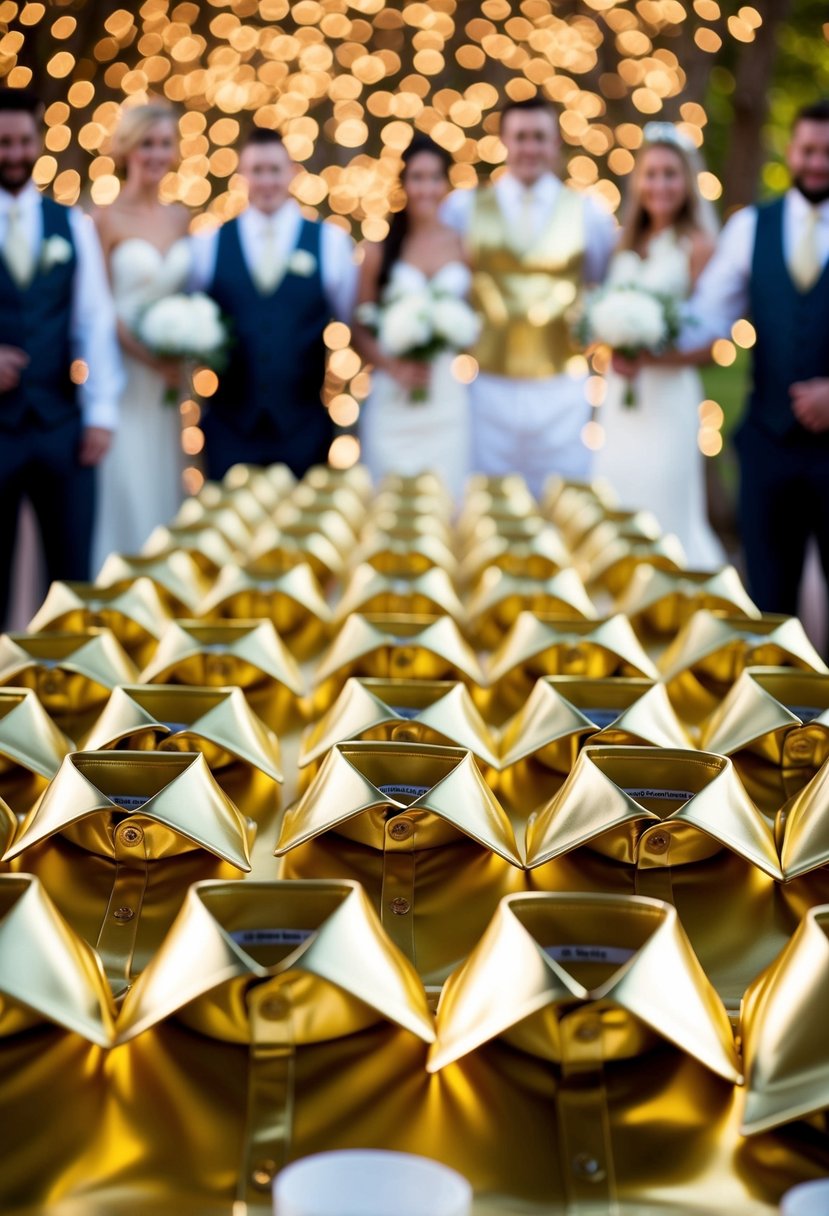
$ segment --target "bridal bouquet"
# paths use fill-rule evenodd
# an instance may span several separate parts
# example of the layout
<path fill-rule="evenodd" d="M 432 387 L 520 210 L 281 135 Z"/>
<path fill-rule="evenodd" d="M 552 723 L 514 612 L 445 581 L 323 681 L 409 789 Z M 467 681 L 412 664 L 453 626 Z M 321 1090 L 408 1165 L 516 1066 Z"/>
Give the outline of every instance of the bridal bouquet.
<path fill-rule="evenodd" d="M 438 354 L 448 350 L 461 351 L 474 343 L 480 331 L 480 320 L 467 301 L 427 283 L 420 291 L 387 291 L 380 302 L 361 305 L 357 312 L 357 319 L 375 334 L 383 351 L 392 356 L 420 362 L 432 362 Z M 428 395 L 424 390 L 412 390 L 410 401 L 424 401 Z"/>
<path fill-rule="evenodd" d="M 622 280 L 610 283 L 592 293 L 586 299 L 575 331 L 582 345 L 604 344 L 632 361 L 642 353 L 659 354 L 672 348 L 679 335 L 682 321 L 681 302 L 677 296 L 653 289 L 640 282 Z M 636 403 L 632 382 L 628 380 L 624 401 L 628 407 Z"/>
<path fill-rule="evenodd" d="M 203 363 L 218 370 L 223 364 L 229 341 L 229 336 L 218 306 L 211 298 L 202 293 L 168 295 L 151 304 L 142 314 L 137 324 L 137 337 L 156 357 Z M 173 404 L 178 399 L 175 390 L 168 390 L 168 400 Z"/>

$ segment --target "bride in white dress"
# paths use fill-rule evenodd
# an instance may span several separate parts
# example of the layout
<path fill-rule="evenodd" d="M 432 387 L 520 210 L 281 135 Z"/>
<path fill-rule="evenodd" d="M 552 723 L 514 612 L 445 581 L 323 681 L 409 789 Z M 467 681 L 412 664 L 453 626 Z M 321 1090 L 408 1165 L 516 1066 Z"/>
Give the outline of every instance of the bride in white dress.
<path fill-rule="evenodd" d="M 164 401 L 169 389 L 179 387 L 182 371 L 176 361 L 159 359 L 139 343 L 134 332 L 142 312 L 156 300 L 184 289 L 189 275 L 188 214 L 183 206 L 162 204 L 158 196 L 159 182 L 175 165 L 178 154 L 178 133 L 175 112 L 162 104 L 153 104 L 126 109 L 114 135 L 112 154 L 125 179 L 117 201 L 93 214 L 107 260 L 119 322 L 119 333 L 127 378 L 120 404 L 119 426 L 112 447 L 98 470 L 98 507 L 93 543 L 92 570 L 97 572 L 109 552 L 137 553 L 155 526 L 169 522 L 181 502 L 183 461 L 179 408 Z"/>
<path fill-rule="evenodd" d="M 695 365 L 709 360 L 709 351 L 671 352 L 657 358 L 644 355 L 632 362 L 614 353 L 613 368 L 607 376 L 607 395 L 597 415 L 605 436 L 592 468 L 594 475 L 608 479 L 615 488 L 623 508 L 647 508 L 656 515 L 664 532 L 676 533 L 683 545 L 691 568 L 712 569 L 722 565 L 727 557 L 708 521 L 704 460 L 698 444 L 699 408 L 705 393 Z M 685 301 L 714 250 L 716 222 L 696 186 L 695 151 L 669 123 L 650 123 L 644 129 L 645 140 L 636 159 L 619 246 L 610 266 L 607 282 L 632 283 Z M 632 382 L 634 405 L 624 403 L 627 389 Z"/>
<path fill-rule="evenodd" d="M 470 420 L 467 389 L 453 374 L 454 351 L 441 352 L 429 364 L 395 357 L 387 354 L 364 325 L 354 322 L 354 340 L 358 350 L 373 366 L 371 394 L 361 408 L 359 431 L 362 458 L 376 482 L 389 473 L 412 475 L 431 470 L 438 474 L 456 499 L 460 498 L 471 460 Z M 397 296 L 422 292 L 425 283 L 464 300 L 471 286 L 471 274 L 459 235 L 439 220 L 440 207 L 450 188 L 448 171 L 452 161 L 445 151 L 425 136 L 416 136 L 403 156 L 402 185 L 406 193 L 406 207 L 395 214 L 386 242 L 367 246 L 361 272 L 357 306 L 378 302 L 387 291 Z"/>

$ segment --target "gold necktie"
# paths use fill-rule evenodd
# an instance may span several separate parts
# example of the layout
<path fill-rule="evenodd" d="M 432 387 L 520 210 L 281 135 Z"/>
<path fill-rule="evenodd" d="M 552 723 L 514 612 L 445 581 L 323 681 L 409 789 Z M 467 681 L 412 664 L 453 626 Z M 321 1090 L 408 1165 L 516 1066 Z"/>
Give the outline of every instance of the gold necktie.
<path fill-rule="evenodd" d="M 790 269 L 793 280 L 801 292 L 809 291 L 818 278 L 822 268 L 817 239 L 820 214 L 817 207 L 811 206 L 795 246 L 791 261 Z"/>
<path fill-rule="evenodd" d="M 275 228 L 276 216 L 269 216 L 265 221 L 261 233 L 258 262 L 254 274 L 255 279 L 260 291 L 266 294 L 271 292 L 276 286 L 279 276 L 281 267 L 277 249 Z"/>
<path fill-rule="evenodd" d="M 13 204 L 9 210 L 6 235 L 3 250 L 3 256 L 10 274 L 19 288 L 26 288 L 31 281 L 34 271 L 34 261 L 32 248 L 19 204 Z"/>

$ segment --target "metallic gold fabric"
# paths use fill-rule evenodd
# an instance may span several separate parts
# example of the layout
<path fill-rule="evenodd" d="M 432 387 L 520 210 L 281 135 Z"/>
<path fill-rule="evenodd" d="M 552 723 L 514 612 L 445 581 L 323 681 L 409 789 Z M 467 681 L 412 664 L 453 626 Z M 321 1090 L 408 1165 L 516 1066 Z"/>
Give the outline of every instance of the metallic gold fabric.
<path fill-rule="evenodd" d="M 177 550 L 162 556 L 125 556 L 112 553 L 105 561 L 95 580 L 95 586 L 125 592 L 138 578 L 147 577 L 153 582 L 168 610 L 173 616 L 189 616 L 195 611 L 207 588 L 203 575 L 194 559 L 185 552 Z"/>
<path fill-rule="evenodd" d="M 63 759 L 72 748 L 71 742 L 49 717 L 31 689 L 8 686 L 0 689 L 0 796 L 18 816 L 25 814 L 58 770 Z"/>
<path fill-rule="evenodd" d="M 659 664 L 661 675 L 677 711 L 685 722 L 698 723 L 713 712 L 744 669 L 756 666 L 792 667 L 827 674 L 829 670 L 807 637 L 799 619 L 768 615 L 751 621 L 740 617 L 726 617 L 703 609 L 694 614 L 662 655 Z"/>
<path fill-rule="evenodd" d="M 599 614 L 574 569 L 565 569 L 547 579 L 511 575 L 497 567 L 488 567 L 481 574 L 467 604 L 467 629 L 470 637 L 480 648 L 493 649 L 501 642 L 522 611 L 529 611 L 550 620 L 558 617 L 565 621 L 578 617 L 594 621 Z"/>
<path fill-rule="evenodd" d="M 352 612 L 391 614 L 446 614 L 458 622 L 464 618 L 465 610 L 446 571 L 434 566 L 410 578 L 405 577 L 395 578 L 385 576 L 368 563 L 362 563 L 353 570 L 344 588 L 335 611 L 335 618 L 339 625 Z"/>
<path fill-rule="evenodd" d="M 202 755 L 97 751 L 71 753 L 64 761 L 58 774 L 26 818 L 6 856 L 16 870 L 36 874 L 74 930 L 97 949 L 115 994 L 120 996 L 156 951 L 178 910 L 190 884 L 202 878 L 235 878 L 250 870 L 250 846 L 254 830 L 214 781 Z"/>
<path fill-rule="evenodd" d="M 368 538 L 363 540 L 353 554 L 353 562 L 368 564 L 389 578 L 411 578 L 422 574 L 434 567 L 444 570 L 451 576 L 456 571 L 457 561 L 450 547 L 438 535 L 422 534 L 412 538 L 398 537 L 376 529 Z"/>
<path fill-rule="evenodd" d="M 642 636 L 673 637 L 694 612 L 703 609 L 756 619 L 762 614 L 748 595 L 734 566 L 727 566 L 716 572 L 683 570 L 674 572 L 643 564 L 638 566 L 617 603 L 618 610 L 628 616 L 636 631 Z"/>
<path fill-rule="evenodd" d="M 289 533 L 270 522 L 260 528 L 251 545 L 247 567 L 252 574 L 263 577 L 275 577 L 301 564 L 307 563 L 320 583 L 324 585 L 331 579 L 341 575 L 345 567 L 344 556 L 333 542 L 319 531 L 311 531 L 300 534 Z"/>
<path fill-rule="evenodd" d="M 53 582 L 45 600 L 28 627 L 28 632 L 37 633 L 51 630 L 76 631 L 97 627 L 109 628 L 132 660 L 140 667 L 148 661 L 165 626 L 171 618 L 151 580 L 141 577 L 124 590 L 106 590 L 89 583 Z"/>
<path fill-rule="evenodd" d="M 279 731 L 302 720 L 299 699 L 304 693 L 303 678 L 295 661 L 275 632 L 272 622 L 255 620 L 211 623 L 192 621 L 173 622 L 165 632 L 152 662 L 141 672 L 141 681 L 148 683 L 176 683 L 214 687 L 237 685 L 242 689 L 252 708 L 273 729 Z"/>
<path fill-rule="evenodd" d="M 462 582 L 474 583 L 487 567 L 494 566 L 509 574 L 520 577 L 546 579 L 551 577 L 570 564 L 569 555 L 557 531 L 551 525 L 546 526 L 528 538 L 518 541 L 494 530 L 472 543 L 464 557 L 459 570 L 459 577 Z"/>
<path fill-rule="evenodd" d="M 574 556 L 574 560 L 588 586 L 601 588 L 613 596 L 621 596 L 640 569 L 654 569 L 667 572 L 679 572 L 686 564 L 685 552 L 675 535 L 661 536 L 654 540 L 647 538 L 626 536 L 618 533 L 616 525 L 607 520 L 590 533 L 587 547 L 596 546 L 593 556 L 587 559 L 581 547 Z"/>
<path fill-rule="evenodd" d="M 165 557 L 177 550 L 187 553 L 206 577 L 211 580 L 226 565 L 233 562 L 236 556 L 232 547 L 222 534 L 213 526 L 198 521 L 190 524 L 171 527 L 158 527 L 153 530 L 142 548 L 142 556 Z"/>
<path fill-rule="evenodd" d="M 333 643 L 322 657 L 315 673 L 315 685 L 312 698 L 315 711 L 320 714 L 329 708 L 339 695 L 347 679 L 353 676 L 416 679 L 462 679 L 470 688 L 484 683 L 484 675 L 476 656 L 449 616 L 436 618 L 391 614 L 353 614 L 346 619 Z"/>
<path fill-rule="evenodd" d="M 729 760 L 709 754 L 668 748 L 586 747 L 559 792 L 528 822 L 526 856 L 532 885 L 541 890 L 586 890 L 651 895 L 673 903 L 703 967 L 729 1009 L 735 1014 L 746 986 L 784 945 L 796 923 L 779 884 L 782 875 L 771 829 L 746 793 Z"/>
<path fill-rule="evenodd" d="M 461 749 L 420 744 L 356 742 L 337 745 L 329 753 L 308 790 L 285 812 L 275 853 L 283 859 L 279 874 L 285 878 L 338 877 L 361 881 L 393 942 L 412 960 L 426 983 L 438 984 L 471 949 L 502 895 L 525 888 L 522 860 L 508 818 L 483 779 L 471 754 Z"/>
<path fill-rule="evenodd" d="M 483 320 L 482 332 L 473 352 L 482 372 L 518 378 L 537 379 L 560 374 L 574 351 L 568 315 L 578 296 L 584 251 L 583 199 L 569 188 L 562 188 L 546 228 L 528 251 L 519 249 L 500 208 L 493 188 L 478 190 L 469 239 L 474 267 L 472 298 Z"/>
<path fill-rule="evenodd" d="M 300 563 L 284 573 L 271 578 L 255 576 L 235 565 L 226 566 L 199 607 L 199 615 L 212 621 L 220 619 L 271 620 L 279 636 L 293 656 L 301 660 L 318 653 L 330 636 L 331 612 L 310 566 L 306 563 Z"/>
<path fill-rule="evenodd" d="M 101 711 L 111 691 L 118 684 L 135 682 L 138 671 L 109 629 L 92 628 L 70 632 L 52 632 L 37 634 L 8 633 L 0 636 L 0 686 L 25 687 L 35 692 L 42 707 L 62 732 L 74 739 L 80 737 Z"/>

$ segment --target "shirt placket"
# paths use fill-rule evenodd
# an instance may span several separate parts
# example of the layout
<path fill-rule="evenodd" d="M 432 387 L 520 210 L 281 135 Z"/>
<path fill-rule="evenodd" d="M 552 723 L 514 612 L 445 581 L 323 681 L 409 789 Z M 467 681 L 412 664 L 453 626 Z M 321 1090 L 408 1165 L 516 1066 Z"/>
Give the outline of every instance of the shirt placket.
<path fill-rule="evenodd" d="M 244 1204 L 263 1204 L 263 1196 L 269 1194 L 274 1177 L 287 1161 L 291 1143 L 293 1124 L 295 1066 L 295 1041 L 290 985 L 283 980 L 261 984 L 251 989 L 247 998 L 250 1032 L 247 1097 L 246 1129 L 237 1192 L 237 1199 Z"/>
<path fill-rule="evenodd" d="M 130 986 L 132 960 L 134 955 L 149 875 L 150 854 L 147 825 L 128 818 L 118 826 L 114 833 L 113 854 L 114 874 L 108 903 L 100 929 L 96 947 L 101 957 L 105 971 L 117 996 Z"/>
<path fill-rule="evenodd" d="M 557 1109 L 561 1171 L 567 1202 L 567 1212 L 587 1216 L 616 1216 L 618 1209 L 603 1055 L 603 1025 L 601 1012 L 590 1004 L 561 1016 L 559 1026 L 562 1058 L 560 1083 L 557 1093 Z"/>
<path fill-rule="evenodd" d="M 636 853 L 635 893 L 673 903 L 674 899 L 670 853 L 671 855 L 672 833 L 666 823 L 652 825 L 643 831 L 638 841 Z"/>
<path fill-rule="evenodd" d="M 415 820 L 411 815 L 399 814 L 389 818 L 384 827 L 383 872 L 381 902 L 381 917 L 384 928 L 395 943 L 412 962 L 416 960 L 414 926 L 415 870 L 416 857 L 415 846 Z"/>

